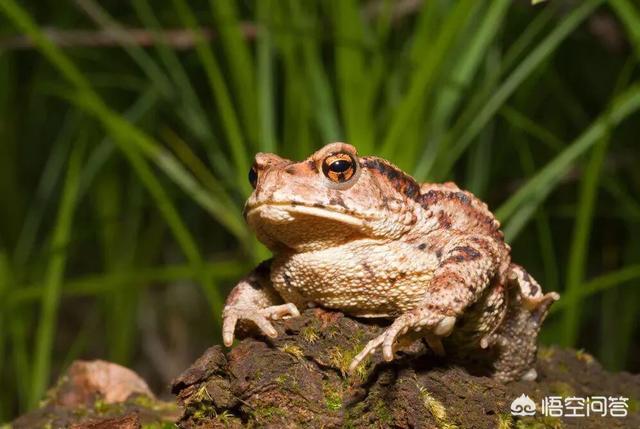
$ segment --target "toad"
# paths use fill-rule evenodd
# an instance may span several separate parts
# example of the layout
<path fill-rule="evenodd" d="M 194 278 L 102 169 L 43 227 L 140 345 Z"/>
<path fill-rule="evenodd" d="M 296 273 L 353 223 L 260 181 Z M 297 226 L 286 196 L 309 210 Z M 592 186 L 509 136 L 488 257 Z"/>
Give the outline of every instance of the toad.
<path fill-rule="evenodd" d="M 337 310 L 354 317 L 393 319 L 382 335 L 371 340 L 352 361 L 349 371 L 354 371 L 368 356 L 380 350 L 385 361 L 392 361 L 399 346 L 422 338 L 434 353 L 469 357 L 488 356 L 490 374 L 500 380 L 534 379 L 538 332 L 550 306 L 560 296 L 554 292 L 544 294 L 540 286 L 522 267 L 511 262 L 509 245 L 505 243 L 500 224 L 482 201 L 453 183 L 420 183 L 386 160 L 370 156 L 359 156 L 352 145 L 332 142 L 301 162 L 294 162 L 269 153 L 258 153 L 248 176 L 254 190 L 245 205 L 244 216 L 259 240 L 273 252 L 273 258 L 262 263 L 236 285 L 227 298 L 223 313 L 223 343 L 231 347 L 237 323 L 253 322 L 268 337 L 278 336 L 271 320 L 299 316 L 299 308 L 318 306 Z"/>

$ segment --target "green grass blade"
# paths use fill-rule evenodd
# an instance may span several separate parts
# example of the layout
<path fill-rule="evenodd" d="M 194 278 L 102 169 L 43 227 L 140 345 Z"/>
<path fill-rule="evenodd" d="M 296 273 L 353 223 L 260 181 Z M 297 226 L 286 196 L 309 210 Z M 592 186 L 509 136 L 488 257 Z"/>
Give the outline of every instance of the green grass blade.
<path fill-rule="evenodd" d="M 186 257 L 199 271 L 203 262 L 195 242 L 163 188 L 145 161 L 132 143 L 137 143 L 138 147 L 149 149 L 154 147 L 152 140 L 128 122 L 112 111 L 103 103 L 71 61 L 43 35 L 31 19 L 13 0 L 0 3 L 0 7 L 18 27 L 22 28 L 37 44 L 39 48 L 45 55 L 78 90 L 74 98 L 80 105 L 100 119 L 104 126 L 113 136 L 123 153 L 154 200 Z M 209 278 L 204 273 L 200 279 L 203 289 L 209 300 L 214 314 L 221 314 L 222 300 L 218 290 L 214 288 Z M 189 187 L 189 194 L 201 202 L 205 200 L 206 194 L 190 179 L 190 175 L 182 175 L 177 177 L 182 185 Z M 166 168 L 172 167 L 171 172 L 183 173 L 184 169 L 179 170 L 176 163 L 168 163 L 174 160 L 160 152 L 154 161 Z M 35 395 L 43 386 L 34 384 L 30 400 L 34 402 Z M 214 203 L 209 209 L 217 209 Z M 45 365 L 41 370 L 48 370 Z M 222 214 L 229 214 L 226 210 Z M 47 380 L 40 380 L 41 384 Z M 40 377 L 48 375 L 43 373 Z"/>
<path fill-rule="evenodd" d="M 640 60 L 640 12 L 634 4 L 627 0 L 610 0 L 609 3 L 616 14 L 623 24 L 635 51 L 636 57 Z"/>
<path fill-rule="evenodd" d="M 345 136 L 348 142 L 356 146 L 363 153 L 371 153 L 374 145 L 373 127 L 371 123 L 371 114 L 369 100 L 363 96 L 367 88 L 368 82 L 366 77 L 367 69 L 363 48 L 366 44 L 365 37 L 365 30 L 358 1 L 352 0 L 333 0 L 331 4 L 333 25 L 337 42 L 335 46 L 337 88 L 340 95 L 339 100 L 346 133 Z"/>
<path fill-rule="evenodd" d="M 94 0 L 74 0 L 77 5 L 95 22 L 104 30 L 114 35 L 119 44 L 126 53 L 133 59 L 149 78 L 161 94 L 166 97 L 173 97 L 175 91 L 173 87 L 163 71 L 149 54 L 134 41 L 124 28 L 118 23 Z"/>
<path fill-rule="evenodd" d="M 256 84 L 253 72 L 255 68 L 249 45 L 242 32 L 237 9 L 236 2 L 232 0 L 210 0 L 209 3 L 216 29 L 219 37 L 217 40 L 222 44 L 227 62 L 232 89 L 232 93 L 237 95 L 238 101 L 238 109 L 243 120 L 243 127 L 251 143 L 255 145 L 257 138 L 257 115 Z"/>
<path fill-rule="evenodd" d="M 257 62 L 256 67 L 258 99 L 258 109 L 260 128 L 258 143 L 258 147 L 261 152 L 267 152 L 271 153 L 275 152 L 277 148 L 276 131 L 276 122 L 274 104 L 274 52 L 272 36 L 270 26 L 271 22 L 270 15 L 270 10 L 273 5 L 271 0 L 264 0 L 256 3 L 256 20 L 260 25 L 260 30 L 257 37 Z"/>
<path fill-rule="evenodd" d="M 620 286 L 631 281 L 640 279 L 640 265 L 636 264 L 597 277 L 581 285 L 581 287 L 570 292 L 563 294 L 562 299 L 551 305 L 550 314 L 557 313 L 561 311 L 566 311 L 567 307 L 571 306 L 597 293 L 605 291 L 612 288 Z"/>
<path fill-rule="evenodd" d="M 592 224 L 600 181 L 600 174 L 607 153 L 607 149 L 611 135 L 611 129 L 608 129 L 604 136 L 594 146 L 582 180 L 580 184 L 580 194 L 570 251 L 567 271 L 566 290 L 573 297 L 571 292 L 580 288 L 585 274 L 588 252 L 588 245 L 592 228 Z M 577 301 L 568 306 L 563 319 L 563 327 L 562 344 L 573 346 L 577 339 L 580 326 L 581 308 Z M 631 72 L 633 68 L 635 61 L 627 61 L 626 66 L 621 69 L 613 94 L 618 93 L 620 88 L 626 86 L 631 78 Z M 606 307 L 611 320 L 615 311 L 615 294 L 610 294 L 603 305 Z M 615 344 L 620 344 L 625 340 L 618 340 Z M 608 357 L 613 360 L 612 356 Z"/>
<path fill-rule="evenodd" d="M 139 268 L 135 270 L 112 272 L 68 280 L 61 286 L 61 292 L 64 297 L 89 297 L 109 293 L 116 287 L 120 287 L 125 284 L 131 284 L 137 287 L 146 287 L 168 283 L 180 280 L 197 280 L 202 273 L 189 264 L 175 264 L 149 268 Z M 207 276 L 214 280 L 226 280 L 237 279 L 251 267 L 234 259 L 221 261 L 204 263 L 201 270 Z M 3 311 L 29 304 L 42 299 L 44 294 L 44 287 L 36 285 L 23 285 L 11 293 L 0 305 Z"/>
<path fill-rule="evenodd" d="M 95 178 L 108 161 L 112 156 L 117 147 L 110 138 L 106 135 L 89 154 L 83 171 L 80 193 L 81 197 L 91 190 L 91 186 Z M 123 119 L 134 124 L 140 121 L 146 114 L 150 112 L 158 100 L 157 90 L 150 89 L 143 92 L 137 100 L 125 111 L 122 114 Z"/>
<path fill-rule="evenodd" d="M 537 234 L 540 247 L 540 253 L 544 268 L 545 275 L 544 284 L 545 289 L 552 290 L 558 290 L 559 282 L 558 266 L 553 236 L 548 215 L 542 206 L 536 209 L 535 217 Z M 513 138 L 520 160 L 523 169 L 528 177 L 532 176 L 535 172 L 536 168 L 532 150 L 523 137 L 521 133 L 512 132 Z M 516 131 L 518 128 L 514 126 L 513 130 Z M 515 238 L 510 235 L 510 239 Z"/>
<path fill-rule="evenodd" d="M 462 0 L 454 4 L 453 9 L 447 16 L 438 35 L 431 48 L 427 50 L 412 76 L 410 85 L 404 98 L 398 107 L 380 149 L 380 155 L 387 158 L 394 153 L 402 142 L 402 137 L 407 128 L 416 117 L 417 113 L 421 111 L 425 101 L 429 99 L 430 93 L 434 88 L 438 71 L 447 56 L 446 53 L 455 41 L 458 31 L 463 25 L 474 6 L 474 2 L 469 0 Z"/>
<path fill-rule="evenodd" d="M 36 333 L 32 383 L 29 399 L 29 406 L 34 407 L 42 397 L 50 381 L 51 360 L 57 323 L 57 313 L 60 296 L 60 290 L 67 260 L 67 254 L 66 250 L 60 250 L 52 254 L 47 266 L 44 282 L 43 298 L 41 302 L 40 317 Z M 75 144 L 70 156 L 67 170 L 64 187 L 51 242 L 51 248 L 56 249 L 65 249 L 70 237 L 79 186 L 79 180 L 86 141 L 82 139 Z"/>
<path fill-rule="evenodd" d="M 67 117 L 60 133 L 58 137 L 52 146 L 50 155 L 40 177 L 33 201 L 29 208 L 19 235 L 13 257 L 15 265 L 22 268 L 27 262 L 35 245 L 40 226 L 45 216 L 46 206 L 55 194 L 54 189 L 63 175 L 64 166 L 68 156 L 69 147 L 72 139 L 72 128 L 71 124 L 79 119 L 78 113 L 74 112 Z"/>
<path fill-rule="evenodd" d="M 446 81 L 449 85 L 445 85 L 438 91 L 430 121 L 431 125 L 429 132 L 436 139 L 443 134 L 449 125 L 453 113 L 461 101 L 471 82 L 487 53 L 500 28 L 508 6 L 512 3 L 507 0 L 492 1 L 484 14 L 481 22 L 477 29 L 469 34 L 469 38 L 461 44 L 465 47 L 461 50 L 460 56 L 452 65 L 452 69 L 448 75 Z M 423 156 L 414 171 L 416 177 L 420 180 L 424 180 L 433 166 L 429 161 L 435 158 Z M 437 146 L 430 149 L 437 150 Z M 474 20 L 478 19 L 474 14 Z"/>
<path fill-rule="evenodd" d="M 249 194 L 251 189 L 246 177 L 249 167 L 249 158 L 239 122 L 233 105 L 231 97 L 218 62 L 211 48 L 204 40 L 195 17 L 185 0 L 173 0 L 173 4 L 181 21 L 197 35 L 196 51 L 205 70 L 213 97 L 216 102 L 231 153 L 238 181 L 236 185 L 242 190 L 244 194 Z"/>
<path fill-rule="evenodd" d="M 570 249 L 565 290 L 570 297 L 575 296 L 570 292 L 581 287 L 586 268 L 588 245 L 593 219 L 601 168 L 604 161 L 609 140 L 609 136 L 605 135 L 594 144 L 591 156 L 584 173 L 584 177 L 580 184 L 580 194 Z M 561 343 L 566 346 L 574 346 L 577 338 L 580 318 L 580 307 L 576 301 L 567 307 L 563 321 L 563 333 Z"/>
<path fill-rule="evenodd" d="M 516 110 L 508 106 L 504 106 L 499 112 L 501 116 L 508 121 L 511 125 L 524 131 L 533 138 L 539 141 L 555 152 L 558 152 L 565 147 L 565 143 L 549 130 L 539 125 L 535 122 Z"/>
<path fill-rule="evenodd" d="M 470 122 L 456 124 L 452 132 L 454 136 L 451 144 L 445 144 L 446 150 L 442 150 L 435 164 L 436 168 L 436 177 L 443 177 L 450 171 L 453 165 L 480 132 L 495 115 L 506 101 L 514 92 L 563 41 L 601 4 L 604 0 L 586 0 L 567 15 L 548 35 L 545 39 L 538 44 L 504 81 L 500 86 L 490 97 Z"/>
<path fill-rule="evenodd" d="M 154 31 L 160 41 L 155 46 L 159 59 L 167 70 L 169 76 L 176 88 L 179 88 L 179 97 L 184 108 L 177 109 L 176 114 L 181 118 L 183 122 L 197 138 L 203 142 L 209 142 L 213 143 L 214 136 L 206 115 L 194 88 L 187 74 L 178 57 L 174 51 L 168 47 L 163 37 L 161 37 L 163 30 L 160 24 L 147 0 L 134 0 L 132 3 L 137 15 L 146 27 Z"/>
<path fill-rule="evenodd" d="M 308 84 L 312 93 L 315 106 L 313 110 L 315 119 L 318 125 L 324 143 L 344 140 L 334 99 L 334 90 L 330 82 L 321 58 L 321 47 L 315 37 L 306 36 L 298 39 L 298 42 L 301 46 L 305 72 L 308 76 Z M 295 22 L 304 23 L 305 27 L 317 28 L 319 24 L 309 22 L 311 18 L 299 2 L 290 2 L 292 10 L 292 16 Z M 360 147 L 366 152 L 364 144 Z"/>
<path fill-rule="evenodd" d="M 535 39 L 539 36 L 558 14 L 556 3 L 551 3 L 540 12 L 522 32 L 505 53 L 502 66 L 502 74 L 512 69 L 517 62 L 526 51 L 530 49 Z"/>
<path fill-rule="evenodd" d="M 244 224 L 240 217 L 232 213 L 230 208 L 218 203 L 204 190 L 191 177 L 167 151 L 163 150 L 151 139 L 127 121 L 109 109 L 92 89 L 85 78 L 64 53 L 52 44 L 35 25 L 31 18 L 12 0 L 0 4 L 5 13 L 34 40 L 43 53 L 59 70 L 63 76 L 78 88 L 78 93 L 72 99 L 100 120 L 113 135 L 118 136 L 116 141 L 143 180 L 146 186 L 155 188 L 151 192 L 188 257 L 193 257 L 197 252 L 194 244 L 175 209 L 144 161 L 140 159 L 130 144 L 134 143 L 142 150 L 153 158 L 153 160 L 193 197 L 199 204 L 215 217 L 233 233 L 243 237 L 246 233 Z M 243 173 L 242 182 L 246 182 Z"/>
<path fill-rule="evenodd" d="M 608 129 L 616 126 L 628 116 L 640 109 L 640 85 L 635 85 L 630 87 L 623 93 L 614 99 L 608 111 L 595 120 L 580 136 L 533 177 L 496 211 L 497 217 L 503 222 L 517 216 L 519 211 L 526 210 L 533 206 L 538 206 L 555 187 L 574 162 L 600 139 L 604 137 Z"/>
<path fill-rule="evenodd" d="M 9 289 L 10 267 L 7 253 L 5 249 L 0 248 L 0 301 L 5 301 L 8 289 Z M 5 373 L 3 372 L 5 361 L 5 341 L 9 339 L 5 337 L 8 330 L 6 329 L 7 323 L 5 319 L 7 313 L 0 312 L 0 375 Z M 5 409 L 0 408 L 0 418 L 4 418 Z"/>
<path fill-rule="evenodd" d="M 294 31 L 280 31 L 274 32 L 274 41 L 283 66 L 283 79 L 287 82 L 282 95 L 283 117 L 287 118 L 286 125 L 282 131 L 282 146 L 285 150 L 283 156 L 301 159 L 309 155 L 314 146 L 311 137 L 311 130 L 315 127 L 312 100 L 308 97 L 299 96 L 308 92 L 308 75 L 300 50 L 300 38 L 297 33 L 304 30 L 296 27 Z M 289 1 L 279 8 L 274 8 L 271 15 L 274 28 L 290 28 L 292 24 L 292 17 L 295 6 L 300 7 L 299 2 Z"/>
<path fill-rule="evenodd" d="M 231 232 L 238 237 L 244 237 L 247 232 L 239 211 L 237 207 L 228 205 L 215 199 L 207 190 L 203 188 L 174 156 L 137 128 L 107 107 L 98 99 L 91 95 L 83 94 L 79 94 L 69 97 L 72 101 L 98 118 L 112 135 L 131 163 L 163 211 L 172 229 L 179 239 L 185 253 L 191 257 L 195 256 L 197 252 L 191 238 L 187 239 L 188 233 L 173 205 L 144 160 L 139 157 L 138 150 L 148 157 L 193 199 Z"/>
<path fill-rule="evenodd" d="M 237 205 L 226 191 L 223 186 L 202 161 L 192 150 L 188 144 L 176 134 L 167 128 L 163 132 L 166 142 L 170 145 L 180 161 L 190 169 L 195 177 L 199 179 L 216 199 L 218 205 L 227 208 L 229 212 Z M 172 162 L 170 168 L 182 168 L 180 164 Z M 234 216 L 239 219 L 241 215 L 238 211 Z M 177 173 L 181 175 L 186 176 L 186 173 Z"/>

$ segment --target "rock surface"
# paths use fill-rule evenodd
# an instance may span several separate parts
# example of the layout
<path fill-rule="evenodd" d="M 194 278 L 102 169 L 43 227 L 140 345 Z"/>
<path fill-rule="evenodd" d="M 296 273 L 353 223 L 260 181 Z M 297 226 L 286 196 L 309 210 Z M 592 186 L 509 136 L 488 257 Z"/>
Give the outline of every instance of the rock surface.
<path fill-rule="evenodd" d="M 174 427 L 173 423 L 179 414 L 175 404 L 157 400 L 149 389 L 145 381 L 134 372 L 117 364 L 97 360 L 95 361 L 75 361 L 59 380 L 55 387 L 50 390 L 39 408 L 16 419 L 10 426 L 15 429 L 28 428 L 117 429 L 126 429 Z"/>
<path fill-rule="evenodd" d="M 301 317 L 275 323 L 279 336 L 275 340 L 256 335 L 245 338 L 229 351 L 219 346 L 211 347 L 187 370 L 173 382 L 172 389 L 180 406 L 156 400 L 143 381 L 133 371 L 105 362 L 76 362 L 50 392 L 42 407 L 19 418 L 10 425 L 14 428 L 57 427 L 105 429 L 172 428 L 175 421 L 181 428 L 235 428 L 246 427 L 299 428 L 464 428 L 640 428 L 640 375 L 607 373 L 589 354 L 556 348 L 542 349 L 539 353 L 537 366 L 538 380 L 503 384 L 433 356 L 420 344 L 398 353 L 398 359 L 391 363 L 381 362 L 379 353 L 353 376 L 345 375 L 350 362 L 365 343 L 384 329 L 371 321 L 355 320 L 334 312 L 315 309 L 305 311 Z M 628 414 L 626 418 L 604 417 L 542 417 L 539 403 L 544 396 L 583 397 L 594 395 L 628 397 Z M 528 396 L 539 406 L 535 417 L 513 417 L 510 412 L 511 403 L 523 394 Z"/>
<path fill-rule="evenodd" d="M 275 323 L 279 336 L 275 339 L 260 337 L 244 339 L 229 351 L 217 346 L 211 348 L 173 383 L 172 389 L 184 411 L 177 424 L 184 428 L 209 427 L 272 427 L 363 428 L 367 427 L 442 428 L 640 428 L 640 375 L 607 373 L 589 354 L 554 348 L 540 350 L 537 364 L 538 380 L 503 384 L 486 377 L 472 375 L 465 369 L 429 355 L 424 347 L 416 347 L 401 354 L 399 359 L 391 363 L 381 362 L 379 356 L 353 376 L 346 376 L 346 370 L 353 356 L 372 338 L 382 330 L 381 326 L 351 319 L 340 314 L 317 309 L 306 311 L 301 317 Z M 539 408 L 544 396 L 584 397 L 594 395 L 629 397 L 629 415 L 623 418 L 609 417 L 542 417 Z M 528 395 L 539 407 L 535 417 L 513 417 L 510 412 L 511 402 L 523 394 Z"/>

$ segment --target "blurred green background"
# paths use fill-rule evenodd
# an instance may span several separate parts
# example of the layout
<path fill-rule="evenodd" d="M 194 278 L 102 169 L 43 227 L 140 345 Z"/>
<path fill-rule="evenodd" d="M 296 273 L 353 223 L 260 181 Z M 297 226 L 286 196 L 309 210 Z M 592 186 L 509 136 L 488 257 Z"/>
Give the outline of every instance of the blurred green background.
<path fill-rule="evenodd" d="M 269 256 L 245 227 L 240 210 L 251 189 L 246 177 L 255 151 L 270 151 L 299 160 L 330 141 L 343 140 L 358 146 L 360 153 L 386 157 L 422 181 L 454 180 L 487 201 L 500 218 L 517 262 L 525 266 L 545 288 L 563 293 L 544 327 L 543 342 L 586 349 L 611 369 L 640 371 L 640 251 L 640 3 L 632 0 L 551 1 L 533 6 L 530 1 L 426 0 L 308 0 L 210 1 L 160 0 L 106 1 L 2 0 L 0 4 L 0 386 L 0 422 L 36 405 L 51 382 L 73 359 L 100 357 L 131 366 L 160 390 L 209 345 L 220 341 L 219 324 L 222 303 L 231 286 L 257 262 Z"/>

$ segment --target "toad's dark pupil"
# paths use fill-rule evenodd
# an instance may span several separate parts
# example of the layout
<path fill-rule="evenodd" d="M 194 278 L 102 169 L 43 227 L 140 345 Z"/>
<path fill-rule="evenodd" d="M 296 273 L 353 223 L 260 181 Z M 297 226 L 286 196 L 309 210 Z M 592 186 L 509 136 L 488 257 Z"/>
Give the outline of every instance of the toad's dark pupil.
<path fill-rule="evenodd" d="M 329 169 L 333 172 L 338 173 L 342 173 L 350 169 L 352 165 L 353 164 L 349 161 L 345 160 L 337 160 L 333 162 L 330 165 Z"/>
<path fill-rule="evenodd" d="M 251 168 L 249 172 L 248 177 L 250 184 L 255 188 L 257 181 L 258 176 L 255 168 Z"/>

